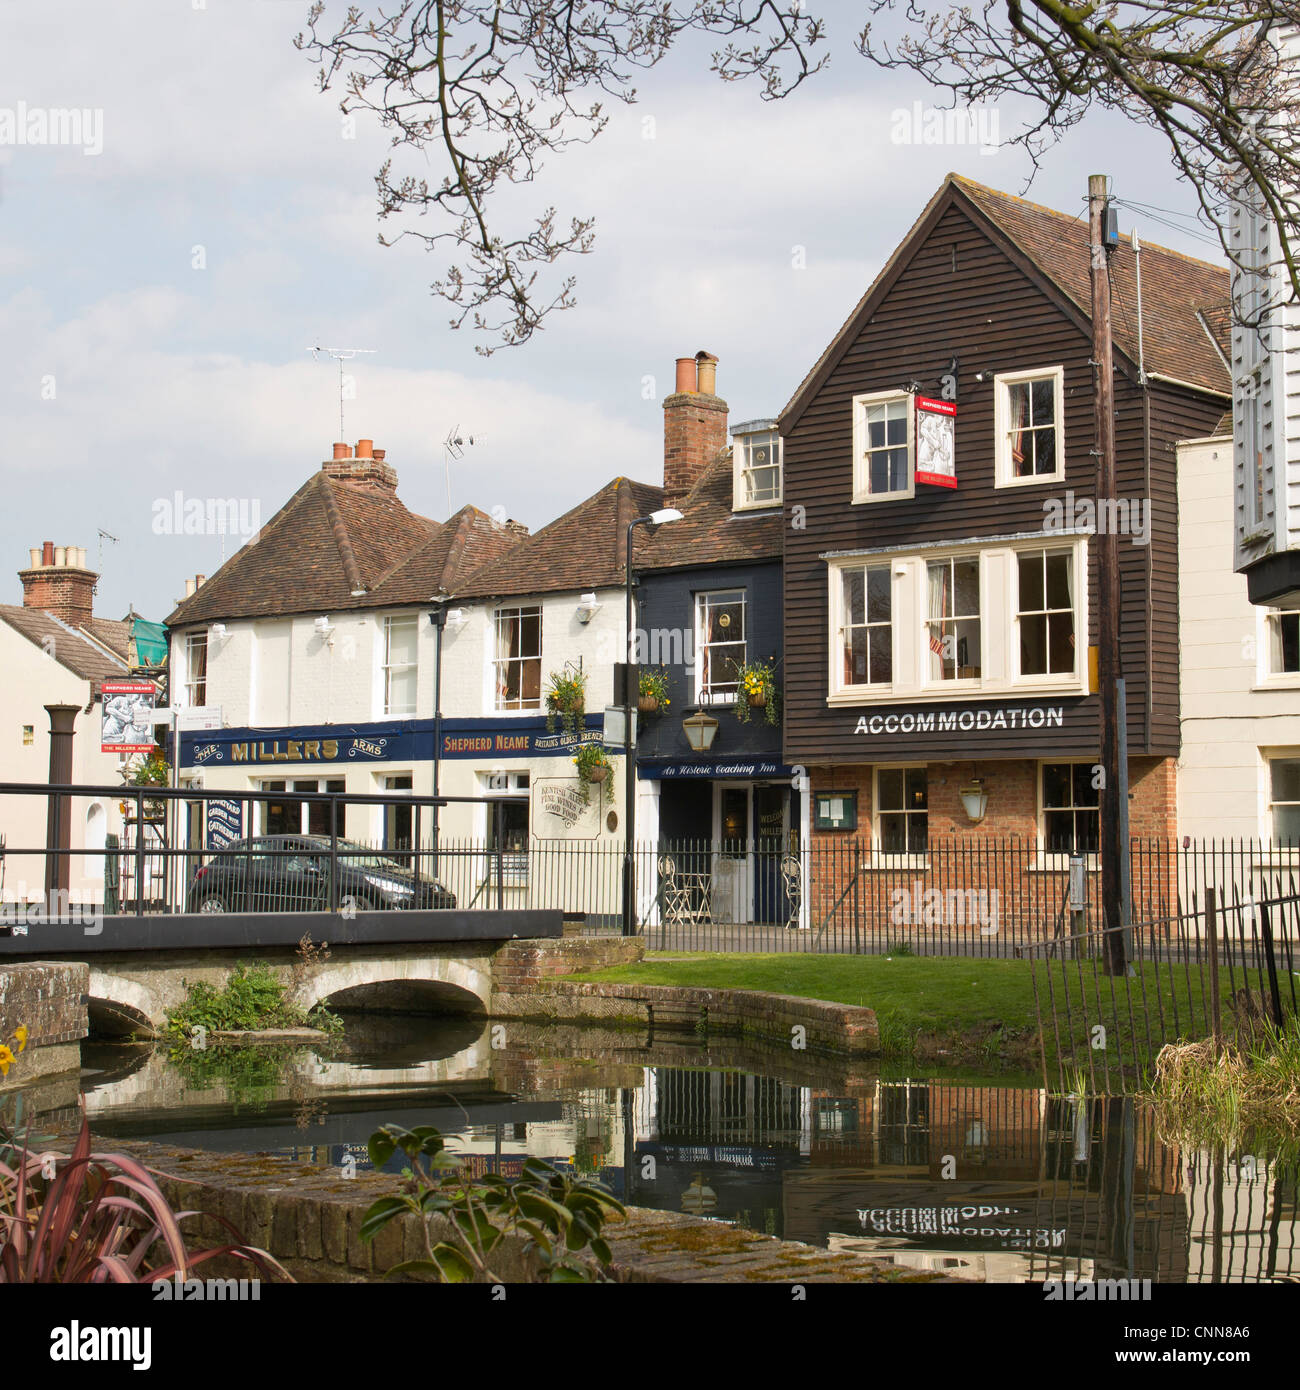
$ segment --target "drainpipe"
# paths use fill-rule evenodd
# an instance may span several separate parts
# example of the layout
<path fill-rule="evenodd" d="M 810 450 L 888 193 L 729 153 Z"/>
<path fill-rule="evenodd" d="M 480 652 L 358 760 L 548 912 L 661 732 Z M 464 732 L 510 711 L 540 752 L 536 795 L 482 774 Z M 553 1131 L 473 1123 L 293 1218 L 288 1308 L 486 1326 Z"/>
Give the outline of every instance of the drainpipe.
<path fill-rule="evenodd" d="M 48 799 L 46 847 L 45 886 L 48 913 L 55 916 L 55 895 L 62 892 L 65 902 L 70 884 L 70 857 L 68 853 L 57 854 L 48 851 L 70 850 L 71 810 L 68 796 L 52 796 Z M 79 705 L 49 704 L 44 706 L 50 720 L 49 784 L 53 785 L 70 785 L 73 777 L 73 748 L 74 726 Z"/>

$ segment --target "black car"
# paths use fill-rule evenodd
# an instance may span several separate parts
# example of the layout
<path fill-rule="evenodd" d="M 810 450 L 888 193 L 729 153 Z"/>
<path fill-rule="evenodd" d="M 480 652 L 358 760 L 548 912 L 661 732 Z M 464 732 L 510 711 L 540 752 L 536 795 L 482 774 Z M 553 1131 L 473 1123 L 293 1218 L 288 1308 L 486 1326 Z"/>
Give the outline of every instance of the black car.
<path fill-rule="evenodd" d="M 329 836 L 260 836 L 231 843 L 198 869 L 187 893 L 187 912 L 227 912 L 320 911 L 329 909 L 330 843 Z M 401 909 L 451 909 L 457 906 L 454 894 L 440 884 L 418 876 L 396 860 L 356 842 L 338 839 L 336 905 L 362 911 Z"/>

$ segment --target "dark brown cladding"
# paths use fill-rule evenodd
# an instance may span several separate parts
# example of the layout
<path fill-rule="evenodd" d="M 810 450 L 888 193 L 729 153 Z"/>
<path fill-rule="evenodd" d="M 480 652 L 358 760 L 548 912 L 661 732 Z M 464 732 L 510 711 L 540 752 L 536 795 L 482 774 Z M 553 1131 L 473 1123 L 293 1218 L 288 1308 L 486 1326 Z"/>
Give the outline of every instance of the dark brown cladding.
<path fill-rule="evenodd" d="M 989 192 L 975 205 L 959 181 L 948 181 L 887 270 L 783 415 L 785 506 L 806 508 L 802 526 L 787 527 L 785 543 L 785 757 L 792 764 L 980 758 L 1094 757 L 1097 746 L 1097 697 L 1025 691 L 940 693 L 931 688 L 915 697 L 828 707 L 828 553 L 892 549 L 1044 532 L 1045 500 L 1096 497 L 1090 328 L 1077 303 L 986 215 Z M 1153 378 L 1141 386 L 1133 362 L 1116 352 L 1116 477 L 1119 498 L 1150 499 L 1150 545 L 1120 535 L 1122 668 L 1127 682 L 1129 753 L 1174 756 L 1179 748 L 1175 442 L 1211 432 L 1222 415 L 1229 381 L 1224 369 L 1220 393 Z M 959 360 L 955 490 L 917 485 L 914 498 L 852 506 L 853 397 L 919 383 L 921 393 L 936 396 L 953 357 Z M 1064 372 L 1065 481 L 1009 488 L 994 487 L 994 374 L 1060 366 Z M 1179 328 L 1200 333 L 1195 375 L 1208 376 L 1196 302 L 1221 283 L 1204 263 L 1190 262 L 1186 295 L 1168 285 L 1149 292 L 1150 267 L 1143 265 L 1143 294 L 1160 307 L 1159 339 L 1168 348 Z M 1089 542 L 1088 645 L 1097 644 L 1096 544 Z M 944 729 L 917 727 L 915 715 L 954 714 L 957 723 Z M 1165 252 L 1157 262 L 1161 274 L 1178 274 L 1183 258 Z M 1041 709 L 1042 723 L 1011 715 Z M 1009 198 L 1020 218 L 1031 206 Z M 1040 208 L 1042 220 L 1070 220 Z M 884 722 L 912 714 L 911 726 Z"/>

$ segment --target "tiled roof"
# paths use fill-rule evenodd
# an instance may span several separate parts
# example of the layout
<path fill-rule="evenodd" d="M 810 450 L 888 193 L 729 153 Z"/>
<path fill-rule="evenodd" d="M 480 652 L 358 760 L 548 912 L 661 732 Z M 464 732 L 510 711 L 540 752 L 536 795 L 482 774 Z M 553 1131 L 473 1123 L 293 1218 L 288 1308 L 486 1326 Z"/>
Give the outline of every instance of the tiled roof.
<path fill-rule="evenodd" d="M 1142 308 L 1142 349 L 1146 370 L 1228 395 L 1231 389 L 1228 371 L 1197 312 L 1226 327 L 1230 277 L 1227 269 L 1151 243 L 1141 242 Z M 1073 217 L 951 174 L 949 179 L 1089 316 L 1091 301 L 1087 212 Z M 1136 256 L 1129 237 L 1122 234 L 1118 246 L 1108 257 L 1112 287 L 1112 332 L 1115 345 L 1138 362 Z"/>
<path fill-rule="evenodd" d="M 440 589 L 450 590 L 465 575 L 518 543 L 518 531 L 495 523 L 477 508 L 465 507 L 444 524 L 410 513 L 391 489 L 371 483 L 333 478 L 317 471 L 248 545 L 242 548 L 166 619 L 170 628 L 231 618 L 350 610 L 426 602 Z"/>
<path fill-rule="evenodd" d="M 126 659 L 115 660 L 76 629 L 51 614 L 39 609 L 20 606 L 0 605 L 0 619 L 35 645 L 40 646 L 59 663 L 78 677 L 93 682 L 94 693 L 104 680 L 123 679 L 127 674 Z"/>
<path fill-rule="evenodd" d="M 733 469 L 730 451 L 726 451 L 703 473 L 689 495 L 677 505 L 684 519 L 657 528 L 637 558 L 638 569 L 652 570 L 780 558 L 783 553 L 783 513 L 781 507 L 759 511 L 733 511 Z"/>
<path fill-rule="evenodd" d="M 1021 255 L 1089 320 L 1091 312 L 1088 223 L 1085 215 L 1074 217 L 987 187 L 955 174 L 949 174 L 790 400 L 781 416 L 782 430 L 788 433 L 827 373 L 862 331 L 872 311 L 912 252 L 914 241 L 954 201 Z M 1227 351 L 1229 279 L 1228 270 L 1155 244 L 1142 242 L 1142 351 L 1145 370 L 1227 396 L 1231 390 L 1229 374 L 1219 350 Z M 1137 259 L 1127 236 L 1121 236 L 1119 247 L 1110 256 L 1112 291 L 1112 332 L 1115 348 L 1138 363 L 1136 272 Z"/>
<path fill-rule="evenodd" d="M 125 663 L 129 660 L 129 642 L 131 627 L 129 622 L 91 617 L 83 626 L 84 630 L 101 645 L 108 648 Z"/>
<path fill-rule="evenodd" d="M 535 534 L 520 541 L 507 555 L 482 567 L 455 592 L 458 597 L 491 597 L 592 590 L 618 586 L 625 582 L 624 559 L 627 525 L 634 519 L 663 507 L 663 488 L 619 477 Z M 638 565 L 646 547 L 645 527 L 634 533 Z"/>

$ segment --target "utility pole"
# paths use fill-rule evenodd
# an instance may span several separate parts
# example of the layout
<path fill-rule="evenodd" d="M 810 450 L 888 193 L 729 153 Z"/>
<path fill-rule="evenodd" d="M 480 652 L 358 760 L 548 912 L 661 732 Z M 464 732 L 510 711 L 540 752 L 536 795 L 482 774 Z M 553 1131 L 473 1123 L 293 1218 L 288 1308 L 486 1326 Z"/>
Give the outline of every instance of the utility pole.
<path fill-rule="evenodd" d="M 1102 783 L 1098 793 L 1102 907 L 1107 974 L 1123 975 L 1127 969 L 1122 910 L 1122 858 L 1129 850 L 1123 842 L 1121 798 L 1126 797 L 1127 775 L 1120 765 L 1117 699 L 1117 682 L 1122 676 L 1120 642 L 1121 608 L 1116 526 L 1099 524 L 1094 540 L 1097 566 L 1099 623 L 1099 722 Z M 1112 346 L 1108 246 L 1103 227 L 1107 201 L 1107 176 L 1089 176 L 1090 281 L 1093 345 L 1097 516 L 1114 518 L 1116 509 L 1101 504 L 1115 500 L 1114 356 Z"/>

